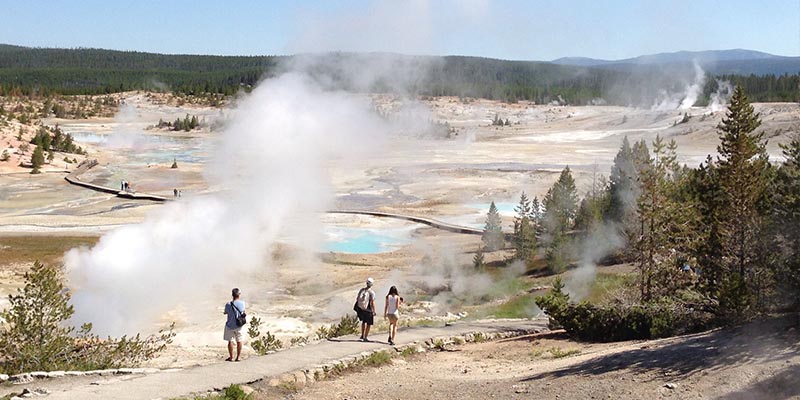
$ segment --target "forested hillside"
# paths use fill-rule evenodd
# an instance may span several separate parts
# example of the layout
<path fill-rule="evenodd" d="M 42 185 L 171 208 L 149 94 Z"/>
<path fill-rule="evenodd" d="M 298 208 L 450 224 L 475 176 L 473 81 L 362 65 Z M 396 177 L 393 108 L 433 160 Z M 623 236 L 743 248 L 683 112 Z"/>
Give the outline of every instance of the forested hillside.
<path fill-rule="evenodd" d="M 396 83 L 386 80 L 404 76 L 403 89 L 417 95 L 448 95 L 478 97 L 508 101 L 531 100 L 541 103 L 559 101 L 574 104 L 604 103 L 626 105 L 649 106 L 662 93 L 680 93 L 692 79 L 693 71 L 683 68 L 666 71 L 662 68 L 647 66 L 629 70 L 618 70 L 595 67 L 559 65 L 547 62 L 515 61 L 456 56 L 438 57 L 385 54 L 363 54 L 334 53 L 322 55 L 303 56 L 304 66 L 312 72 L 346 88 L 374 91 L 397 90 Z M 298 57 L 284 56 L 229 56 L 173 55 L 94 49 L 50 49 L 0 45 L 0 95 L 63 94 L 99 94 L 142 89 L 196 94 L 203 93 L 232 94 L 242 89 L 248 90 L 262 77 L 277 73 L 282 64 L 294 62 Z M 752 99 L 758 101 L 800 101 L 800 75 L 776 75 L 754 76 L 727 75 L 721 78 L 743 86 Z M 345 77 L 367 71 L 371 67 L 370 58 L 380 57 L 384 66 L 379 79 L 365 86 L 349 81 Z M 698 103 L 704 104 L 717 87 L 716 79 L 708 79 Z M 409 78 L 409 69 L 413 69 L 413 77 Z"/>

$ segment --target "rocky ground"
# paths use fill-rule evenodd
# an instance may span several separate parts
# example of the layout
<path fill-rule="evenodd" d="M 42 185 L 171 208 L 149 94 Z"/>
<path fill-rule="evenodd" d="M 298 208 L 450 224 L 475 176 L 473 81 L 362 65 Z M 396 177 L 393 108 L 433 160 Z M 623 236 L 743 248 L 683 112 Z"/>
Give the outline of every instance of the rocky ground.
<path fill-rule="evenodd" d="M 800 331 L 795 317 L 767 319 L 738 328 L 660 340 L 597 344 L 576 343 L 560 335 L 530 336 L 499 341 L 448 347 L 446 351 L 432 352 L 397 358 L 389 365 L 348 374 L 338 379 L 314 383 L 294 393 L 285 388 L 271 388 L 256 385 L 257 398 L 324 399 L 580 399 L 789 399 L 800 398 Z"/>

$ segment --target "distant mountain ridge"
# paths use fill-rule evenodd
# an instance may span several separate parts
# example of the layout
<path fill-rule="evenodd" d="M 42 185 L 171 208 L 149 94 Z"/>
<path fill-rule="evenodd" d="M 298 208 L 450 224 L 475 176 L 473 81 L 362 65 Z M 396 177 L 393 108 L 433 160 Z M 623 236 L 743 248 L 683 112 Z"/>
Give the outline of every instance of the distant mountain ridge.
<path fill-rule="evenodd" d="M 552 60 L 553 64 L 621 70 L 630 70 L 643 66 L 651 67 L 658 66 L 667 66 L 691 64 L 696 62 L 706 71 L 715 74 L 738 74 L 745 75 L 754 74 L 758 75 L 771 74 L 793 74 L 800 73 L 800 57 L 781 56 L 752 50 L 740 49 L 732 49 L 728 50 L 683 51 L 653 54 L 618 60 L 608 60 L 583 57 L 565 57 Z"/>

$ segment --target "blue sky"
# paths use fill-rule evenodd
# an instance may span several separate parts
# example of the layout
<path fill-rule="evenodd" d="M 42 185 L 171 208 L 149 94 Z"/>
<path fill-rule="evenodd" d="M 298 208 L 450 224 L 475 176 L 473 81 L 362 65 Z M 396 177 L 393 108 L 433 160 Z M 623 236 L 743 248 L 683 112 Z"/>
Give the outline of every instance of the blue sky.
<path fill-rule="evenodd" d="M 800 0 L 749 1 L 737 0 L 713 1 L 628 1 L 606 0 L 582 1 L 489 0 L 305 1 L 164 0 L 112 1 L 0 0 L 0 43 L 42 47 L 89 47 L 169 53 L 240 55 L 282 54 L 323 51 L 387 51 L 411 54 L 466 55 L 528 60 L 547 60 L 568 56 L 616 59 L 669 51 L 742 48 L 800 57 Z"/>

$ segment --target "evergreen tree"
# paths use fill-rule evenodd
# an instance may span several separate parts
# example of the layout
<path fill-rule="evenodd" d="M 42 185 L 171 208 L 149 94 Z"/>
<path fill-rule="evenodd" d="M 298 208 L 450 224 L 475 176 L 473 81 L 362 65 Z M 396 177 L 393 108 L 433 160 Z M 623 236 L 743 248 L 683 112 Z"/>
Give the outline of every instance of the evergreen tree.
<path fill-rule="evenodd" d="M 483 250 L 482 248 L 478 248 L 473 258 L 473 268 L 478 271 L 482 271 L 484 268 L 484 257 Z"/>
<path fill-rule="evenodd" d="M 779 221 L 777 225 L 778 237 L 778 247 L 781 259 L 778 277 L 785 291 L 784 298 L 788 298 L 796 310 L 800 305 L 800 296 L 796 296 L 800 291 L 800 136 L 796 136 L 789 144 L 781 145 L 786 161 L 778 171 L 777 177 L 775 209 L 775 221 Z"/>
<path fill-rule="evenodd" d="M 637 213 L 640 230 L 638 238 L 634 244 L 639 272 L 639 285 L 642 300 L 647 301 L 666 296 L 671 296 L 689 284 L 688 271 L 684 271 L 684 266 L 691 264 L 690 256 L 698 239 L 696 207 L 680 200 L 678 194 L 682 187 L 681 180 L 684 176 L 677 162 L 676 145 L 673 140 L 667 144 L 657 135 L 653 145 L 653 156 L 640 171 L 641 193 L 637 201 L 638 207 Z"/>
<path fill-rule="evenodd" d="M 548 191 L 544 199 L 544 208 L 545 210 L 544 221 L 547 231 L 551 235 L 557 233 L 563 234 L 572 228 L 578 205 L 577 200 L 577 190 L 569 166 L 566 166 L 560 175 L 558 180 Z"/>
<path fill-rule="evenodd" d="M 541 238 L 544 233 L 543 212 L 543 206 L 537 195 L 531 200 L 530 205 L 531 212 L 530 219 L 534 225 L 535 235 L 536 239 Z"/>
<path fill-rule="evenodd" d="M 31 174 L 36 174 L 40 173 L 40 167 L 44 164 L 45 160 L 43 152 L 41 146 L 36 146 L 32 155 L 31 160 L 32 168 Z"/>
<path fill-rule="evenodd" d="M 63 324 L 74 314 L 74 309 L 69 303 L 69 293 L 66 294 L 57 269 L 48 267 L 36 261 L 31 271 L 25 275 L 26 283 L 17 296 L 9 296 L 9 308 L 0 312 L 0 317 L 9 326 L 0 337 L 0 352 L 4 355 L 0 361 L 6 371 L 58 370 L 66 363 L 74 346 L 74 339 L 70 336 L 75 329 Z"/>
<path fill-rule="evenodd" d="M 519 205 L 514 209 L 517 213 L 514 219 L 513 226 L 513 241 L 515 253 L 515 258 L 528 263 L 532 261 L 536 253 L 536 232 L 535 221 L 532 219 L 533 211 L 531 207 L 531 203 L 525 193 L 523 192 L 520 197 Z"/>
<path fill-rule="evenodd" d="M 769 209 L 769 191 L 774 172 L 769 162 L 763 132 L 755 132 L 762 122 L 747 99 L 741 87 L 736 86 L 726 116 L 718 127 L 721 142 L 717 149 L 719 154 L 717 160 L 702 169 L 708 175 L 698 180 L 709 186 L 709 194 L 703 196 L 706 226 L 709 237 L 706 245 L 703 269 L 706 286 L 711 296 L 719 299 L 721 315 L 729 321 L 736 321 L 750 314 L 751 307 L 764 300 L 770 277 L 771 252 L 767 250 L 769 239 L 767 228 L 767 216 Z"/>
<path fill-rule="evenodd" d="M 551 270 L 556 273 L 562 272 L 568 265 L 569 261 L 573 256 L 572 242 L 566 233 L 573 227 L 577 209 L 577 190 L 568 165 L 562 172 L 556 183 L 549 189 L 544 199 L 544 213 L 543 222 L 545 227 L 543 236 L 548 246 L 545 257 Z"/>
<path fill-rule="evenodd" d="M 8 295 L 9 308 L 0 311 L 0 319 L 3 323 L 0 339 L 0 370 L 6 373 L 84 369 L 82 370 L 132 367 L 152 358 L 160 352 L 172 341 L 174 324 L 168 329 L 144 338 L 139 335 L 117 338 L 108 337 L 102 339 L 91 332 L 91 323 L 84 323 L 78 332 L 68 322 L 74 313 L 74 307 L 69 304 L 70 294 L 63 285 L 59 269 L 43 265 L 36 260 L 31 271 L 25 274 L 25 286 L 18 290 L 18 295 Z"/>
<path fill-rule="evenodd" d="M 494 251 L 503 248 L 504 242 L 504 238 L 502 230 L 502 220 L 494 202 L 492 201 L 488 212 L 483 234 L 482 235 L 482 240 L 486 249 L 489 251 Z"/>
<path fill-rule="evenodd" d="M 637 226 L 637 200 L 641 192 L 636 157 L 626 135 L 614 160 L 609 177 L 609 190 L 608 206 L 604 218 L 615 223 L 628 243 L 633 243 L 636 239 L 639 230 Z M 646 145 L 640 145 L 636 147 L 640 153 L 639 157 L 643 159 L 642 150 L 646 150 Z"/>

